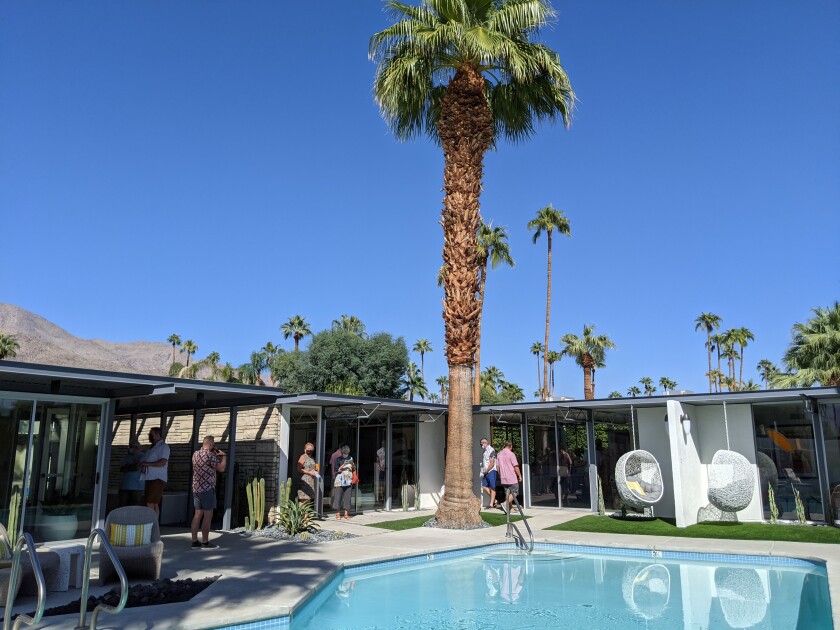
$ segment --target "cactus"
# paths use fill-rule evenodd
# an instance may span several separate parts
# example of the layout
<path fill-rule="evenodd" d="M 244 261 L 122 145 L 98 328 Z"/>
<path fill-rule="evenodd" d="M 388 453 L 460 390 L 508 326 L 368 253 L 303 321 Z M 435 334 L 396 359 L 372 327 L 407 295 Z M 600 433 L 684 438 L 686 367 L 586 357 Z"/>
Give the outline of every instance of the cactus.
<path fill-rule="evenodd" d="M 794 494 L 796 510 L 797 519 L 800 524 L 805 524 L 807 520 L 806 518 L 804 506 L 802 502 L 800 494 L 798 490 L 794 487 Z"/>
<path fill-rule="evenodd" d="M 597 476 L 598 490 L 598 505 L 597 507 L 599 515 L 605 515 L 606 511 L 605 506 L 602 485 L 600 477 L 601 476 Z"/>
<path fill-rule="evenodd" d="M 250 483 L 246 484 L 246 493 L 249 511 L 249 515 L 245 520 L 245 526 L 246 530 L 262 529 L 265 511 L 265 481 L 263 478 L 259 479 L 254 478 Z"/>
<path fill-rule="evenodd" d="M 776 524 L 778 520 L 779 510 L 775 498 L 775 493 L 771 484 L 768 482 L 768 498 L 770 509 L 770 521 L 772 524 Z"/>
<path fill-rule="evenodd" d="M 21 491 L 18 485 L 13 486 L 10 500 L 9 515 L 6 529 L 10 540 L 13 546 L 14 546 L 19 535 L 18 529 L 18 520 L 20 512 L 21 498 Z"/>

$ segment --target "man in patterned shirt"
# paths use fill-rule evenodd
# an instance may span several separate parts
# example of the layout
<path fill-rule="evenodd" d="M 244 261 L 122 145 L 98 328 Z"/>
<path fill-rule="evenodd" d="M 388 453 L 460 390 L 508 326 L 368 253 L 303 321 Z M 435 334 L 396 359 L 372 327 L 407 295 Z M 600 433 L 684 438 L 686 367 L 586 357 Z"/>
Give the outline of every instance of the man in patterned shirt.
<path fill-rule="evenodd" d="M 219 547 L 209 541 L 209 533 L 213 512 L 216 507 L 216 472 L 224 472 L 226 465 L 226 454 L 215 448 L 215 441 L 213 436 L 205 436 L 201 449 L 194 453 L 192 458 L 193 472 L 192 487 L 194 502 L 195 514 L 192 521 L 192 548 L 214 549 Z M 198 541 L 199 526 L 202 533 L 202 542 Z"/>

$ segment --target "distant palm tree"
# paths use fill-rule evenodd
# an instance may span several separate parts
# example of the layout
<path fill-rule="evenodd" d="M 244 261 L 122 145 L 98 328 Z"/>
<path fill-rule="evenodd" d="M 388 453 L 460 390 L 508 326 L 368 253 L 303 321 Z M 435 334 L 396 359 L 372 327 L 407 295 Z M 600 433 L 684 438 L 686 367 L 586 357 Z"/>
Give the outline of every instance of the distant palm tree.
<path fill-rule="evenodd" d="M 263 347 L 260 351 L 261 352 L 266 355 L 268 361 L 270 361 L 276 357 L 283 350 L 274 344 L 269 340 Z"/>
<path fill-rule="evenodd" d="M 178 378 L 192 379 L 196 379 L 197 373 L 201 366 L 200 363 L 195 363 L 192 365 L 187 365 L 182 367 L 178 374 Z"/>
<path fill-rule="evenodd" d="M 550 372 L 549 376 L 550 380 L 550 384 L 546 389 L 548 390 L 547 397 L 553 399 L 555 390 L 555 379 L 554 364 L 560 360 L 562 355 L 558 352 L 549 350 L 545 354 L 550 368 Z"/>
<path fill-rule="evenodd" d="M 739 389 L 737 380 L 731 376 L 725 376 L 721 381 L 723 386 L 727 388 L 728 391 L 736 391 Z"/>
<path fill-rule="evenodd" d="M 722 367 L 721 360 L 726 340 L 725 333 L 719 333 L 711 336 L 711 340 L 713 345 L 713 350 L 715 350 L 717 355 L 717 371 L 722 373 Z M 718 391 L 720 391 L 720 381 L 718 381 Z"/>
<path fill-rule="evenodd" d="M 795 323 L 792 330 L 792 342 L 783 357 L 783 362 L 788 372 L 777 374 L 771 377 L 775 385 L 786 388 L 795 387 L 810 387 L 817 383 L 823 386 L 840 386 L 840 302 L 835 301 L 832 306 L 824 308 L 818 307 L 812 309 L 812 317 L 804 323 Z"/>
<path fill-rule="evenodd" d="M 18 351 L 20 346 L 19 343 L 14 335 L 8 334 L 0 333 L 0 359 L 12 358 L 16 357 Z"/>
<path fill-rule="evenodd" d="M 488 366 L 480 375 L 480 383 L 482 387 L 486 387 L 496 391 L 504 379 L 504 375 L 498 367 L 494 366 Z"/>
<path fill-rule="evenodd" d="M 543 390 L 541 380 L 541 372 L 540 368 L 541 362 L 541 355 L 545 350 L 545 346 L 540 342 L 534 342 L 531 347 L 531 353 L 537 357 L 538 379 L 538 391 L 542 392 Z"/>
<path fill-rule="evenodd" d="M 742 383 L 740 387 L 740 391 L 760 391 L 761 387 L 750 378 L 746 383 Z"/>
<path fill-rule="evenodd" d="M 676 382 L 672 380 L 667 377 L 661 377 L 659 380 L 659 386 L 663 389 L 666 396 L 670 394 L 670 391 L 676 388 L 677 384 Z"/>
<path fill-rule="evenodd" d="M 721 370 L 714 369 L 706 374 L 712 381 L 715 385 L 715 389 L 718 393 L 722 391 L 722 386 L 723 380 L 725 376 Z"/>
<path fill-rule="evenodd" d="M 191 356 L 197 352 L 198 346 L 193 340 L 187 340 L 182 343 L 183 351 L 187 354 L 186 364 L 185 368 L 190 366 L 190 360 Z"/>
<path fill-rule="evenodd" d="M 342 314 L 340 318 L 332 321 L 332 329 L 354 334 L 362 338 L 366 338 L 365 326 L 358 316 Z"/>
<path fill-rule="evenodd" d="M 236 370 L 231 363 L 227 362 L 220 368 L 219 373 L 219 379 L 223 382 L 239 382 Z"/>
<path fill-rule="evenodd" d="M 727 376 L 734 380 L 736 379 L 736 362 L 739 356 L 738 350 L 735 347 L 738 340 L 737 334 L 733 328 L 723 333 L 723 349 L 721 353 L 722 356 L 727 359 Z"/>
<path fill-rule="evenodd" d="M 205 365 L 209 366 L 211 373 L 210 380 L 216 380 L 219 373 L 219 367 L 220 357 L 219 353 L 214 351 L 208 354 L 203 361 Z"/>
<path fill-rule="evenodd" d="M 628 388 L 627 394 L 632 397 L 636 397 L 637 395 L 641 394 L 641 390 L 638 387 L 634 386 L 630 386 L 632 387 Z"/>
<path fill-rule="evenodd" d="M 545 348 L 549 347 L 551 299 L 552 253 L 552 234 L 554 230 L 563 235 L 571 236 L 570 226 L 568 218 L 564 216 L 563 212 L 555 209 L 550 204 L 538 211 L 536 217 L 528 222 L 528 230 L 535 230 L 532 240 L 535 245 L 543 231 L 547 236 L 547 291 L 545 337 Z M 545 394 L 541 399 L 545 400 L 548 396 L 548 372 L 549 368 L 548 353 L 545 353 L 543 364 L 543 377 Z"/>
<path fill-rule="evenodd" d="M 772 380 L 772 376 L 778 373 L 779 371 L 778 367 L 770 361 L 766 359 L 762 359 L 757 364 L 756 368 L 760 375 L 761 380 L 764 382 L 765 388 L 773 388 Z"/>
<path fill-rule="evenodd" d="M 620 392 L 616 391 L 612 391 L 608 396 L 608 398 L 613 399 L 622 398 L 622 394 Z"/>
<path fill-rule="evenodd" d="M 594 335 L 595 325 L 584 325 L 581 338 L 571 333 L 561 336 L 561 343 L 566 344 L 559 354 L 575 359 L 576 364 L 583 369 L 584 383 L 584 398 L 590 400 L 595 398 L 593 377 L 594 369 L 605 367 L 605 357 L 607 349 L 614 349 L 615 345 L 607 335 Z"/>
<path fill-rule="evenodd" d="M 739 359 L 739 375 L 738 380 L 739 384 L 743 383 L 743 367 L 744 349 L 748 344 L 748 343 L 755 340 L 754 334 L 750 330 L 745 327 L 741 327 L 733 330 L 734 342 L 740 346 Z"/>
<path fill-rule="evenodd" d="M 707 334 L 707 340 L 706 345 L 708 357 L 708 367 L 710 373 L 712 369 L 712 363 L 711 361 L 713 345 L 711 335 L 712 331 L 719 328 L 721 321 L 721 317 L 712 313 L 703 312 L 695 320 L 695 331 L 700 330 L 705 330 Z M 709 381 L 710 392 L 711 394 L 713 385 L 711 377 Z"/>
<path fill-rule="evenodd" d="M 176 334 L 173 334 L 168 337 L 167 342 L 172 345 L 172 364 L 176 363 L 176 348 L 181 346 L 182 342 L 180 336 Z"/>
<path fill-rule="evenodd" d="M 474 371 L 475 375 L 480 373 L 481 329 L 488 268 L 488 261 L 491 269 L 495 269 L 500 265 L 505 264 L 513 268 L 515 263 L 511 256 L 506 232 L 503 227 L 493 227 L 492 223 L 486 224 L 482 221 L 479 226 L 477 239 L 479 274 L 478 301 L 479 312 Z M 473 405 L 479 405 L 481 400 L 479 379 L 473 379 Z"/>
<path fill-rule="evenodd" d="M 409 401 L 413 401 L 416 394 L 425 400 L 429 393 L 421 374 L 418 372 L 416 364 L 410 362 L 405 376 L 403 381 L 405 386 Z"/>
<path fill-rule="evenodd" d="M 448 399 L 448 392 L 449 380 L 447 376 L 441 376 L 436 379 L 436 383 L 440 388 L 441 394 L 440 392 L 441 401 L 445 403 Z"/>
<path fill-rule="evenodd" d="M 425 353 L 434 351 L 433 350 L 430 343 L 428 339 L 423 338 L 416 341 L 413 347 L 413 351 L 420 354 L 421 362 L 421 376 L 425 383 L 424 361 L 424 357 Z"/>
<path fill-rule="evenodd" d="M 524 392 L 521 387 L 516 384 L 505 381 L 501 381 L 499 389 L 499 394 L 505 399 L 514 403 L 523 401 L 525 398 Z"/>
<path fill-rule="evenodd" d="M 441 402 L 441 398 L 438 394 L 434 393 L 430 393 L 429 396 L 429 402 L 435 403 L 439 403 Z"/>
<path fill-rule="evenodd" d="M 281 325 L 280 329 L 283 335 L 284 339 L 288 339 L 291 335 L 294 341 L 294 351 L 299 352 L 299 341 L 306 336 L 313 335 L 304 317 L 298 315 L 294 315 Z"/>
<path fill-rule="evenodd" d="M 651 396 L 656 391 L 656 387 L 653 382 L 653 380 L 649 377 L 644 377 L 639 380 L 639 382 L 644 388 L 644 392 L 647 396 Z"/>
<path fill-rule="evenodd" d="M 262 352 L 256 351 L 251 353 L 250 357 L 250 361 L 240 366 L 237 371 L 241 380 L 244 384 L 257 385 L 262 385 L 261 373 L 268 367 L 268 361 L 267 356 Z"/>

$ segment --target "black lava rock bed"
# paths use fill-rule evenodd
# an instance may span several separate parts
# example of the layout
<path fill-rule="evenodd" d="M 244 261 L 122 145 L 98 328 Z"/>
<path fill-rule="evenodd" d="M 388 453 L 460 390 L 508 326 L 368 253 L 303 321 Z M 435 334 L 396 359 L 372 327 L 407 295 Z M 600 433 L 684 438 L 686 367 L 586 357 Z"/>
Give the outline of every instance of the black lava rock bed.
<path fill-rule="evenodd" d="M 214 583 L 221 576 L 212 576 L 207 578 L 195 579 L 188 578 L 181 580 L 158 580 L 149 584 L 140 584 L 129 587 L 129 593 L 125 608 L 176 603 L 188 601 Z M 96 606 L 102 603 L 112 606 L 118 605 L 121 590 L 117 587 L 99 597 L 90 596 L 88 600 L 87 611 L 92 612 Z M 78 613 L 80 608 L 80 598 L 65 605 L 51 608 L 45 611 L 44 616 L 51 616 Z"/>

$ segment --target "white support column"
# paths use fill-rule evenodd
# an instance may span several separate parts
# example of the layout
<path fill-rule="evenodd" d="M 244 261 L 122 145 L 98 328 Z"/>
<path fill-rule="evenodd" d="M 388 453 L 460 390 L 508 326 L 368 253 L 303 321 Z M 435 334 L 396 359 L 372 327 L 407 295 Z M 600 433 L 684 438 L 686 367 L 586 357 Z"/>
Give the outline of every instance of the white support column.
<path fill-rule="evenodd" d="M 707 504 L 707 486 L 706 471 L 701 461 L 697 444 L 700 428 L 699 423 L 695 420 L 690 423 L 690 433 L 686 434 L 680 419 L 683 414 L 695 419 L 695 408 L 670 399 L 667 403 L 667 414 L 668 434 L 671 453 L 672 475 L 674 486 L 674 499 L 675 515 L 677 527 L 685 527 L 696 524 L 699 509 Z"/>
<path fill-rule="evenodd" d="M 289 404 L 284 404 L 276 407 L 279 416 L 278 421 L 278 483 L 277 487 L 286 482 L 288 475 L 288 468 L 290 459 L 292 455 L 290 452 L 290 415 L 291 409 Z"/>

